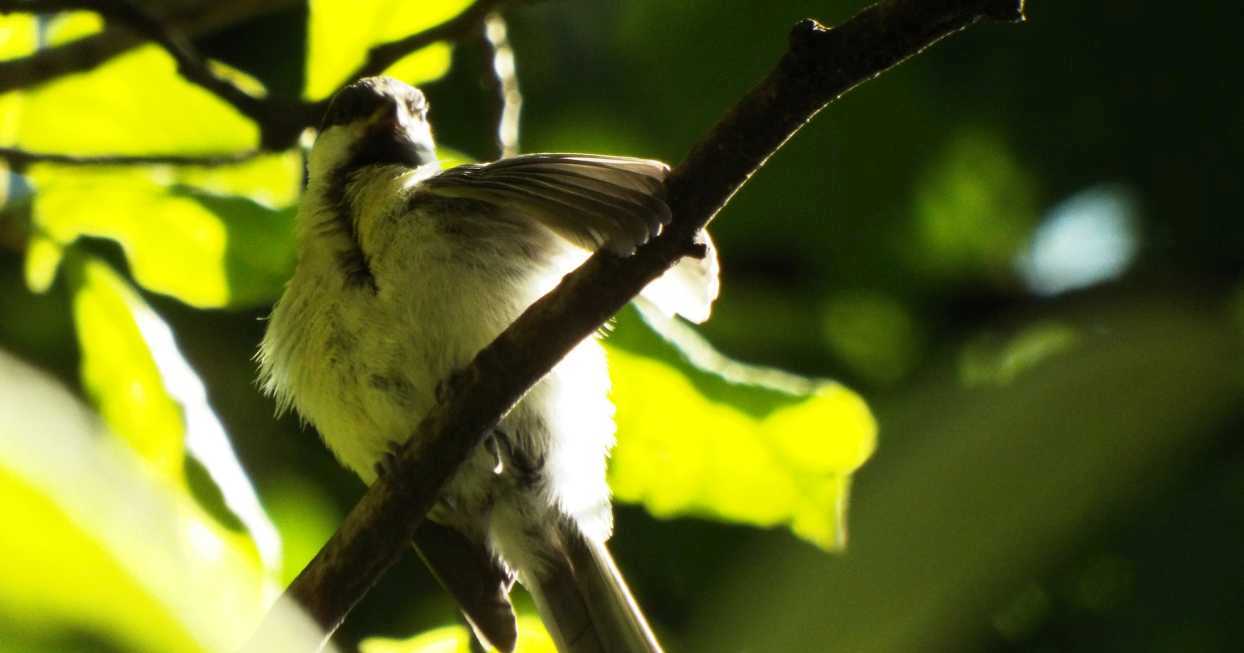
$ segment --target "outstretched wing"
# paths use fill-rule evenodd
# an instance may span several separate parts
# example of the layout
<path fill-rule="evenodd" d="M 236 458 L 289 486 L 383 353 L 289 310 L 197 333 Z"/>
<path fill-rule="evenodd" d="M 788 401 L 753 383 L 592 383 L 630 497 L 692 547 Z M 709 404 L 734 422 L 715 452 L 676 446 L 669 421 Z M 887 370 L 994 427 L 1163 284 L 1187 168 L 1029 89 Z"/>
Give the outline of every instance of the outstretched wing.
<path fill-rule="evenodd" d="M 665 182 L 670 167 L 656 160 L 585 154 L 530 154 L 483 164 L 461 165 L 422 181 L 421 190 L 446 197 L 467 198 L 500 206 L 544 224 L 565 239 L 590 251 L 603 247 L 625 257 L 659 233 L 672 217 L 665 200 Z M 708 249 L 704 259 L 684 259 L 646 289 L 645 296 L 668 313 L 676 313 L 700 323 L 707 318 L 718 288 L 716 253 L 706 233 L 700 234 Z"/>
<path fill-rule="evenodd" d="M 661 162 L 643 159 L 573 154 L 532 154 L 500 160 L 492 163 L 463 165 L 445 171 L 423 182 L 422 188 L 439 195 L 469 198 L 515 209 L 544 224 L 565 238 L 589 250 L 604 246 L 621 255 L 631 254 L 670 221 L 670 211 L 664 201 L 664 180 L 670 169 Z"/>

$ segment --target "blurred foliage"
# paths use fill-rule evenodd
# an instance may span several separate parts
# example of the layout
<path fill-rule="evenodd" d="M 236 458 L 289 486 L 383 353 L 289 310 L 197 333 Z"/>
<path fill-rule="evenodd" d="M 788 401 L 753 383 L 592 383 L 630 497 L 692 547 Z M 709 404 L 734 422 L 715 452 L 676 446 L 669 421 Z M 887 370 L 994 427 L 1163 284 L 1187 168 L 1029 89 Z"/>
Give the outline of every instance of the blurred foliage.
<path fill-rule="evenodd" d="M 1231 7 L 1213 2 L 1182 6 L 1180 20 L 1199 29 L 1171 35 L 1169 7 L 1113 1 L 1101 3 L 1031 3 L 1026 26 L 973 28 L 845 97 L 798 135 L 733 200 L 713 227 L 724 265 L 723 297 L 702 329 L 626 309 L 607 340 L 620 433 L 609 476 L 620 504 L 612 549 L 669 650 L 1233 651 L 1244 635 L 1238 616 L 1244 505 L 1244 371 L 1244 266 L 1242 93 L 1214 64 L 1239 58 Z M 252 357 L 266 310 L 295 263 L 290 225 L 303 173 L 297 149 L 224 166 L 71 167 L 40 164 L 0 182 L 0 466 L 0 651 L 226 650 L 241 643 L 266 606 L 327 538 L 362 489 L 294 419 L 272 420 L 272 406 L 254 390 Z M 519 3 L 507 12 L 524 98 L 522 142 L 525 151 L 577 150 L 678 159 L 774 62 L 792 22 L 809 15 L 836 23 L 864 2 L 785 0 L 775 3 Z M 81 155 L 232 153 L 254 148 L 258 130 L 230 107 L 182 79 L 162 49 L 137 46 L 89 71 L 0 95 L 0 145 Z M 442 22 L 469 2 L 311 1 L 215 33 L 196 45 L 249 90 L 323 98 L 365 60 L 367 49 Z M 495 114 L 485 51 L 470 41 L 427 46 L 388 70 L 427 91 L 439 139 L 455 163 L 492 152 Z M 414 559 L 388 575 L 349 618 L 338 639 L 367 653 L 468 650 L 449 600 Z M 0 16 L 0 60 L 98 32 L 98 16 L 77 12 L 40 19 L 18 13 Z M 524 616 L 522 651 L 550 650 L 537 623 Z M 260 643 L 275 651 L 314 634 L 291 613 L 286 644 Z M 849 553 L 823 555 L 844 545 L 848 495 L 851 499 Z"/>
<path fill-rule="evenodd" d="M 403 640 L 384 638 L 371 638 L 363 641 L 360 646 L 360 653 L 472 653 L 469 630 L 463 626 L 446 626 Z M 515 651 L 519 653 L 557 653 L 552 640 L 539 618 L 535 616 L 519 616 L 519 637 Z"/>
<path fill-rule="evenodd" d="M 247 543 L 212 520 L 183 486 L 137 458 L 123 438 L 113 437 L 75 397 L 42 374 L 2 353 L 0 363 L 0 408 L 5 416 L 23 415 L 25 419 L 0 422 L 0 489 L 5 503 L 6 535 L 0 539 L 0 601 L 6 617 L 0 624 L 0 643 L 8 650 L 66 650 L 76 632 L 110 642 L 124 650 L 157 651 L 232 651 L 246 642 L 275 589 Z M 298 612 L 283 610 L 277 616 L 290 646 L 314 646 L 319 636 Z"/>

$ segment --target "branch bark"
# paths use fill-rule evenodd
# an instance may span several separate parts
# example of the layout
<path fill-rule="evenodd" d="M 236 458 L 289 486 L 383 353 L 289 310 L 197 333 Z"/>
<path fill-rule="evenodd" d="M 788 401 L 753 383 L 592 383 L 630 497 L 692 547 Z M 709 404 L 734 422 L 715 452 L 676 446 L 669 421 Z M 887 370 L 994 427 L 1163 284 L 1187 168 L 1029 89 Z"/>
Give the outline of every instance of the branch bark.
<path fill-rule="evenodd" d="M 407 550 L 414 532 L 446 482 L 501 417 L 574 346 L 587 337 L 679 258 L 695 251 L 694 236 L 769 157 L 827 103 L 937 41 L 983 19 L 1022 21 L 1024 0 L 888 0 L 869 7 L 835 30 L 808 19 L 792 29 L 789 49 L 766 78 L 734 107 L 673 171 L 668 181 L 668 200 L 675 218 L 662 234 L 625 260 L 600 251 L 533 306 L 474 359 L 452 385 L 447 398 L 430 412 L 401 449 L 394 472 L 376 480 L 329 541 L 289 587 L 285 598 L 297 601 L 330 634 L 381 575 Z"/>
<path fill-rule="evenodd" d="M 12 170 L 19 173 L 32 164 L 47 163 L 69 166 L 132 166 L 155 165 L 190 166 L 220 166 L 245 162 L 258 156 L 258 151 L 247 151 L 232 153 L 197 155 L 111 155 L 81 156 L 58 153 L 37 152 L 8 147 L 0 147 L 0 160 L 4 161 Z"/>

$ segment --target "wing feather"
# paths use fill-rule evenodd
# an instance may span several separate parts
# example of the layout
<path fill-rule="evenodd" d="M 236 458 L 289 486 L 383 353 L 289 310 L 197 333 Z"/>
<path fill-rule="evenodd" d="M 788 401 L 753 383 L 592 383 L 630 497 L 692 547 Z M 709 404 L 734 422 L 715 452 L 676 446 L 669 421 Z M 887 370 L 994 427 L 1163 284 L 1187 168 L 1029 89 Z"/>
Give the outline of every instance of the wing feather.
<path fill-rule="evenodd" d="M 673 218 L 665 199 L 665 182 L 670 167 L 658 161 L 614 156 L 579 154 L 529 154 L 485 164 L 468 164 L 446 170 L 420 183 L 421 190 L 446 197 L 468 198 L 493 204 L 543 224 L 575 245 L 591 250 L 603 247 L 619 255 L 628 255 L 659 233 Z M 646 289 L 644 295 L 667 312 L 680 314 L 697 322 L 706 320 L 719 288 L 716 252 L 705 231 L 700 234 L 709 254 L 703 259 L 684 259 Z"/>

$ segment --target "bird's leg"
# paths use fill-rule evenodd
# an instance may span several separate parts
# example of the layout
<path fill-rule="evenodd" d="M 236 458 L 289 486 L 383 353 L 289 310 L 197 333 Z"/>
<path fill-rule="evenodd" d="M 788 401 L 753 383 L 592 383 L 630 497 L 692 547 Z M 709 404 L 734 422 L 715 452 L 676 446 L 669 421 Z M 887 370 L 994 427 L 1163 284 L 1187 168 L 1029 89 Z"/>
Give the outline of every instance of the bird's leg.
<path fill-rule="evenodd" d="M 438 403 L 443 404 L 448 403 L 452 397 L 456 395 L 464 384 L 466 380 L 466 375 L 461 369 L 453 369 L 446 376 L 438 382 L 435 391 L 436 398 Z"/>
<path fill-rule="evenodd" d="M 504 470 L 504 464 L 498 444 L 498 435 L 499 431 L 495 431 L 487 436 L 483 443 L 484 448 L 493 456 L 495 463 L 492 471 L 496 475 L 502 474 Z"/>
<path fill-rule="evenodd" d="M 516 444 L 511 437 L 504 431 L 497 429 L 494 434 L 496 444 L 500 446 L 498 453 L 504 452 L 504 458 L 507 459 L 517 478 L 523 485 L 532 486 L 539 480 L 539 475 L 545 464 L 544 456 L 533 457 Z"/>

